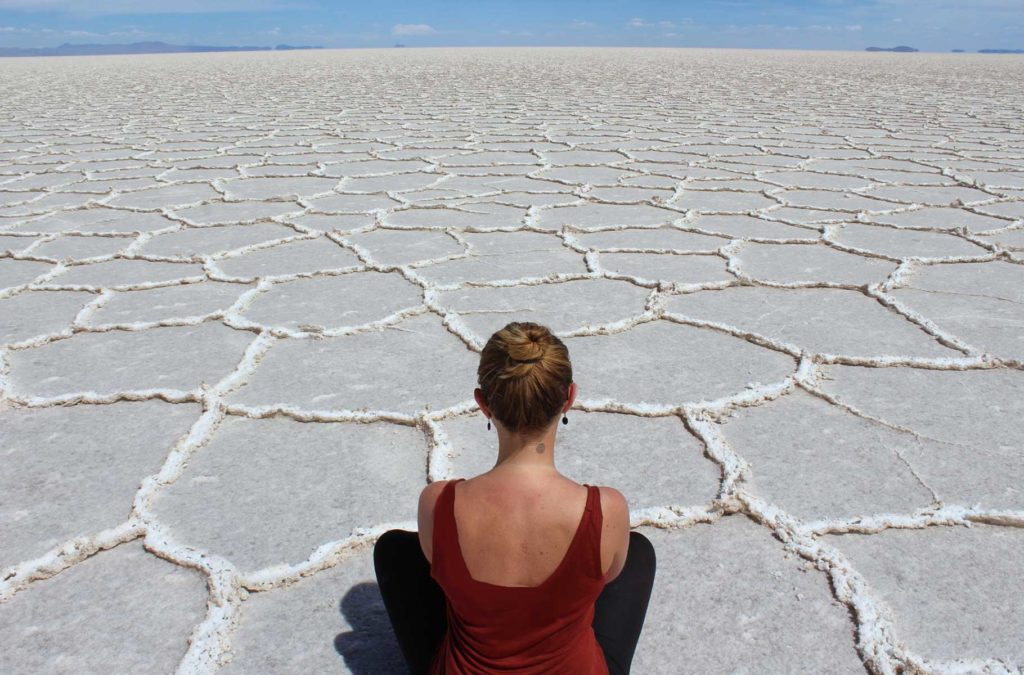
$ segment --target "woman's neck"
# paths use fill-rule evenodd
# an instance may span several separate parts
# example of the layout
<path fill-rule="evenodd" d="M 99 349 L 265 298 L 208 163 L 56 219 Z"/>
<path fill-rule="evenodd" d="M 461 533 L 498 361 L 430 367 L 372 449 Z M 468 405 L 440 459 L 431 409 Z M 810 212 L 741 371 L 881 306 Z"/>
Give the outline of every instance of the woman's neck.
<path fill-rule="evenodd" d="M 512 433 L 500 428 L 498 430 L 499 444 L 497 461 L 494 468 L 504 467 L 511 468 L 544 468 L 555 469 L 554 454 L 554 449 L 557 425 L 553 425 L 541 434 L 524 435 Z"/>

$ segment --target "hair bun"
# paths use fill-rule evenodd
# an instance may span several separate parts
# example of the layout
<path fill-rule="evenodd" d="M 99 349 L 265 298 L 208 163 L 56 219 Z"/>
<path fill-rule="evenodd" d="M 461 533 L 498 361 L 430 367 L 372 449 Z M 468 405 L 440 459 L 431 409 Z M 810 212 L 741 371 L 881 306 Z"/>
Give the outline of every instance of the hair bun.
<path fill-rule="evenodd" d="M 511 431 L 543 429 L 550 425 L 566 402 L 572 379 L 572 369 L 564 343 L 545 326 L 530 322 L 511 322 L 491 336 L 482 351 L 477 374 L 480 387 L 495 418 Z"/>
<path fill-rule="evenodd" d="M 511 339 L 506 340 L 508 357 L 514 361 L 522 363 L 536 363 L 543 359 L 547 346 L 541 341 L 545 336 L 545 332 L 541 330 L 532 330 L 528 329 L 521 331 Z"/>

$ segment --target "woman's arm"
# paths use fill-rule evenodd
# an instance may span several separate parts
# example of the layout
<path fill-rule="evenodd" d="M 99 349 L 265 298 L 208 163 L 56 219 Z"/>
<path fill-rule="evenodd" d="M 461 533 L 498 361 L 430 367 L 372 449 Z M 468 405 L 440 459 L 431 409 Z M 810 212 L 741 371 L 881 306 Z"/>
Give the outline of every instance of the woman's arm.
<path fill-rule="evenodd" d="M 600 487 L 603 524 L 601 541 L 602 561 L 602 569 L 608 568 L 605 574 L 605 583 L 611 582 L 617 577 L 625 565 L 629 544 L 630 523 L 628 502 L 622 493 L 612 487 Z"/>
<path fill-rule="evenodd" d="M 417 516 L 420 547 L 428 561 L 432 561 L 432 552 L 433 518 L 435 506 L 440 493 L 447 481 L 434 481 L 426 486 L 421 492 L 418 502 L 418 512 Z"/>

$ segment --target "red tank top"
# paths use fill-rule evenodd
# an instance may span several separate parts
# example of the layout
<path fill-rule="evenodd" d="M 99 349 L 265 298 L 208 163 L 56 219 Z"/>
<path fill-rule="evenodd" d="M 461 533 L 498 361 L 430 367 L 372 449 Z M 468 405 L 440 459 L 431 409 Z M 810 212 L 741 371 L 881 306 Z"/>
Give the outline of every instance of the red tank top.
<path fill-rule="evenodd" d="M 500 586 L 472 579 L 462 556 L 454 513 L 455 484 L 463 479 L 456 479 L 444 486 L 435 506 L 431 574 L 446 594 L 448 629 L 431 666 L 431 674 L 544 673 L 554 675 L 608 675 L 608 670 L 603 653 L 592 628 L 595 602 L 605 584 L 601 564 L 600 544 L 602 525 L 599 487 L 589 485 L 586 507 L 577 530 L 563 559 L 556 570 L 540 586 L 526 587 Z"/>

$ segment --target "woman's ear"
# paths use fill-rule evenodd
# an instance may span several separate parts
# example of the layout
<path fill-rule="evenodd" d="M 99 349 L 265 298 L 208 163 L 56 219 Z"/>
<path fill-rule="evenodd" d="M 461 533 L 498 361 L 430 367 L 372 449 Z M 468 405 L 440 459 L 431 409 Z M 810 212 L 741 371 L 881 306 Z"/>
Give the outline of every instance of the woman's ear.
<path fill-rule="evenodd" d="M 569 387 L 567 403 L 563 411 L 568 411 L 573 405 L 578 393 L 578 386 L 575 382 L 571 382 Z"/>
<path fill-rule="evenodd" d="M 491 413 L 485 399 L 481 388 L 476 388 L 474 391 L 474 397 L 478 405 L 483 413 L 488 417 L 490 417 Z"/>

